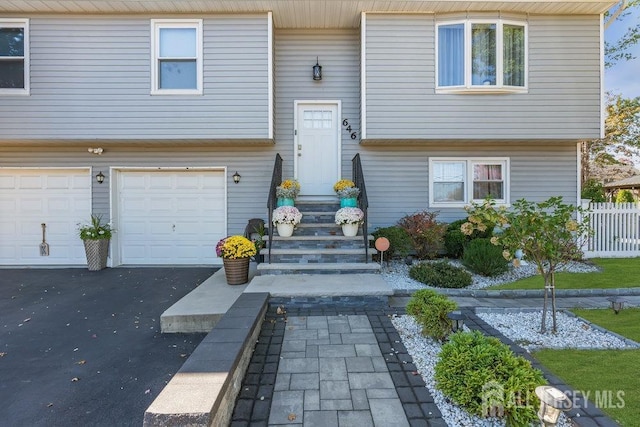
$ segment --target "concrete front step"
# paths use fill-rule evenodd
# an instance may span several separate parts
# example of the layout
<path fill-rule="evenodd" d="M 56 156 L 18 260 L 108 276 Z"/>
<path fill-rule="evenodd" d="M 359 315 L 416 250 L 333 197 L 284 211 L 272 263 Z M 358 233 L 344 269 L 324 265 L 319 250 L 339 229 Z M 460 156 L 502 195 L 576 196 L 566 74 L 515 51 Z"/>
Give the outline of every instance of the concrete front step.
<path fill-rule="evenodd" d="M 258 275 L 277 275 L 300 274 L 352 274 L 375 273 L 379 273 L 381 269 L 380 265 L 374 262 L 364 263 L 365 262 L 355 263 L 308 263 L 304 264 L 300 263 L 265 263 L 258 264 L 257 269 Z"/>
<path fill-rule="evenodd" d="M 301 223 L 296 226 L 293 236 L 343 236 L 342 230 L 341 226 L 332 222 L 330 223 Z M 358 232 L 361 237 L 361 229 Z"/>
<path fill-rule="evenodd" d="M 347 237 L 345 236 L 329 236 L 294 236 L 286 238 L 274 236 L 272 244 L 273 249 L 289 249 L 293 248 L 298 249 L 364 249 L 364 240 L 362 236 Z M 268 254 L 268 249 L 262 249 L 261 253 L 264 255 Z M 369 240 L 373 239 L 371 235 Z"/>
<path fill-rule="evenodd" d="M 314 211 L 304 212 L 301 223 L 305 224 L 314 223 L 312 224 L 323 223 L 334 223 L 335 219 L 335 212 L 331 211 L 330 212 Z"/>
<path fill-rule="evenodd" d="M 363 247 L 357 248 L 347 248 L 341 247 L 325 249 L 313 249 L 306 247 L 302 248 L 280 248 L 271 250 L 271 263 L 315 263 L 357 263 L 366 261 L 366 254 Z M 262 250 L 261 255 L 264 251 L 268 255 L 268 250 Z"/>
<path fill-rule="evenodd" d="M 308 212 L 318 211 L 325 212 L 331 212 L 335 213 L 340 207 L 340 204 L 338 200 L 332 201 L 298 201 L 298 199 L 295 203 L 295 207 L 304 215 Z"/>

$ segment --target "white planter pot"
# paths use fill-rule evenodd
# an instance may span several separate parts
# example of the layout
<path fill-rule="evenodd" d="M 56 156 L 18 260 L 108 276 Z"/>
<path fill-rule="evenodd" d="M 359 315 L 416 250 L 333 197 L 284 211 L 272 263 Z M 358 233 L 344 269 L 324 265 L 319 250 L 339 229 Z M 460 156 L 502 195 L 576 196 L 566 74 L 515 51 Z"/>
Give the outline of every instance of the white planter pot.
<path fill-rule="evenodd" d="M 294 229 L 294 225 L 290 224 L 277 224 L 276 227 L 277 227 L 278 235 L 282 237 L 288 237 L 292 236 Z"/>
<path fill-rule="evenodd" d="M 355 223 L 357 224 L 343 224 L 342 227 L 342 231 L 344 236 L 351 237 L 356 236 L 358 232 L 359 226 L 359 224 Z"/>

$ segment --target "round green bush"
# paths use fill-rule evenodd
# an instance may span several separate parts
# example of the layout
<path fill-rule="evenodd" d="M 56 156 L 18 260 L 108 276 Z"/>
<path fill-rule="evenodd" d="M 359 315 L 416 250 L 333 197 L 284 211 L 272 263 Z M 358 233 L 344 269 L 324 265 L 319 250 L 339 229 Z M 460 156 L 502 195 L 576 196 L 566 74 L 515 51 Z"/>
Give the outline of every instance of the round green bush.
<path fill-rule="evenodd" d="M 376 238 L 383 237 L 388 239 L 390 244 L 389 248 L 385 253 L 385 259 L 391 259 L 396 257 L 403 258 L 407 256 L 411 250 L 412 245 L 411 243 L 411 239 L 406 230 L 398 226 L 391 226 L 389 227 L 379 228 L 371 234 Z"/>
<path fill-rule="evenodd" d="M 469 273 L 458 267 L 453 266 L 446 261 L 439 261 L 437 262 L 423 262 L 413 265 L 410 269 L 409 273 L 411 278 L 427 285 L 442 288 L 463 288 L 472 284 L 472 277 Z"/>
<path fill-rule="evenodd" d="M 468 239 L 461 231 L 461 226 L 466 222 L 466 218 L 461 220 L 455 221 L 449 224 L 445 233 L 444 242 L 445 249 L 447 256 L 455 258 L 460 258 L 463 253 L 464 246 Z"/>
<path fill-rule="evenodd" d="M 443 345 L 435 369 L 436 387 L 454 402 L 465 408 L 471 413 L 481 417 L 496 416 L 505 418 L 506 424 L 514 426 L 527 426 L 537 420 L 536 410 L 540 403 L 535 394 L 535 387 L 546 383 L 541 372 L 531 366 L 530 362 L 520 356 L 516 356 L 509 347 L 493 337 L 487 337 L 478 331 L 470 332 L 459 332 L 451 335 L 449 342 Z"/>
<path fill-rule="evenodd" d="M 463 256 L 464 248 L 469 242 L 479 238 L 486 238 L 491 237 L 493 230 L 492 226 L 489 227 L 483 232 L 476 230 L 469 236 L 464 235 L 461 230 L 461 226 L 468 221 L 467 218 L 455 221 L 449 224 L 445 233 L 444 240 L 444 244 L 447 256 L 454 258 L 460 258 Z"/>
<path fill-rule="evenodd" d="M 509 263 L 502 255 L 503 248 L 501 246 L 493 245 L 489 239 L 476 239 L 469 242 L 465 247 L 462 259 L 462 264 L 473 272 L 484 276 L 491 277 L 501 274 L 507 271 L 509 267 Z"/>
<path fill-rule="evenodd" d="M 451 331 L 451 321 L 447 315 L 457 308 L 457 304 L 445 296 L 429 289 L 422 289 L 415 292 L 407 304 L 406 311 L 409 315 L 413 316 L 418 324 L 422 327 L 422 334 L 441 341 L 449 335 Z"/>

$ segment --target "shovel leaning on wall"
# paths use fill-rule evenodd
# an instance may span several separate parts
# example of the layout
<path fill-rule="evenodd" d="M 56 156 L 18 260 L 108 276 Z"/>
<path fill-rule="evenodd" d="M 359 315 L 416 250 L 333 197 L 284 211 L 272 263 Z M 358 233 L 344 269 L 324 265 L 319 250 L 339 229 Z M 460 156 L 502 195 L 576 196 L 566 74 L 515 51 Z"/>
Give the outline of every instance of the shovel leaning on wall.
<path fill-rule="evenodd" d="M 45 242 L 47 241 L 45 240 L 46 224 L 44 223 L 41 224 L 42 228 L 42 242 L 39 247 L 40 249 L 40 256 L 49 256 L 49 244 Z"/>

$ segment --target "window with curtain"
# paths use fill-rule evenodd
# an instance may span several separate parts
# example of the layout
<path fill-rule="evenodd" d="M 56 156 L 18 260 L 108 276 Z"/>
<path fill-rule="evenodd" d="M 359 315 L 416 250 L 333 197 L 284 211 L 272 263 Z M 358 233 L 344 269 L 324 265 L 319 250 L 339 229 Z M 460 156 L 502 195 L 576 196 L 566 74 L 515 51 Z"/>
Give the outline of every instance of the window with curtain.
<path fill-rule="evenodd" d="M 497 200 L 504 199 L 503 171 L 502 173 L 503 166 L 501 163 L 497 164 L 489 164 L 473 163 L 473 199 L 478 200 L 485 199 L 487 196 Z"/>
<path fill-rule="evenodd" d="M 10 19 L 8 20 L 0 20 L 0 94 L 4 93 L 6 94 L 27 93 L 29 80 L 28 73 L 29 69 L 28 64 L 28 44 L 26 40 L 27 36 L 28 21 L 24 19 Z"/>
<path fill-rule="evenodd" d="M 455 158 L 431 158 L 429 162 L 430 202 L 433 206 L 454 207 L 461 207 L 474 201 L 480 201 L 489 196 L 499 204 L 508 204 L 508 158 L 475 158 L 471 159 Z"/>
<path fill-rule="evenodd" d="M 202 52 L 201 44 L 202 22 L 198 20 L 153 20 L 153 49 L 154 53 L 153 64 L 154 93 L 176 93 L 180 94 L 201 93 L 202 67 Z"/>
<path fill-rule="evenodd" d="M 465 166 L 464 162 L 458 162 L 454 161 L 448 162 L 443 161 L 441 162 L 434 162 L 432 166 L 433 170 L 433 195 L 434 201 L 441 202 L 460 202 L 464 201 L 465 185 Z"/>
<path fill-rule="evenodd" d="M 467 20 L 463 22 L 441 23 L 437 25 L 437 69 L 438 73 L 437 84 L 439 88 L 459 87 L 464 88 L 526 88 L 526 25 L 501 20 L 485 21 Z"/>
<path fill-rule="evenodd" d="M 464 24 L 454 24 L 452 25 L 441 25 L 438 29 L 438 73 L 440 86 L 464 86 Z"/>

